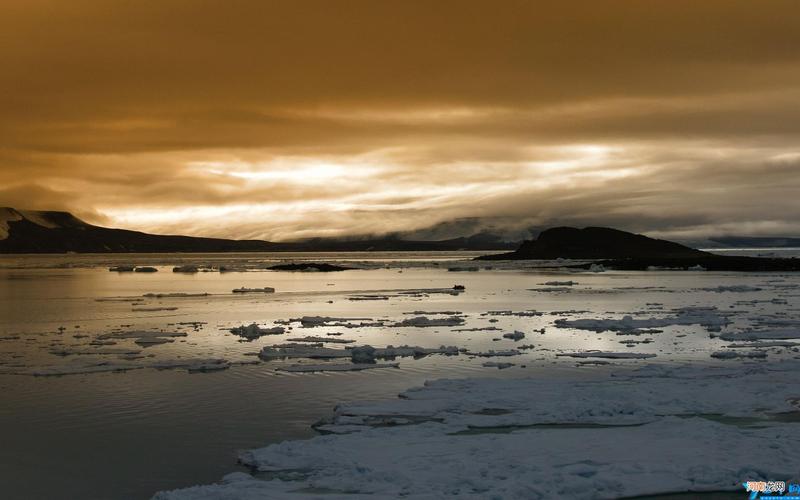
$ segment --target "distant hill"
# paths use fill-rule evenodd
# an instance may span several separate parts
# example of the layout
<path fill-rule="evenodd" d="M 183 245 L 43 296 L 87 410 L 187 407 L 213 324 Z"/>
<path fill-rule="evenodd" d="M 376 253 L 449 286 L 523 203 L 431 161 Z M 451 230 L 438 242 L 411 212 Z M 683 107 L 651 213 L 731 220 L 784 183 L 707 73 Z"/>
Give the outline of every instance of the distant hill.
<path fill-rule="evenodd" d="M 522 260 L 531 259 L 550 260 L 560 258 L 582 260 L 593 260 L 595 264 L 619 270 L 645 270 L 653 267 L 675 269 L 700 268 L 711 271 L 800 271 L 800 259 L 765 258 L 715 255 L 672 242 L 609 228 L 589 227 L 583 229 L 559 227 L 543 231 L 537 239 L 524 242 L 515 252 L 483 256 L 477 260 Z M 591 264 L 581 264 L 574 267 L 589 268 Z"/>
<path fill-rule="evenodd" d="M 275 244 L 269 242 L 253 240 L 234 240 L 164 235 L 155 235 L 129 230 L 104 228 L 86 223 L 67 212 L 18 210 L 11 208 L 0 208 L 0 253 L 64 253 L 68 252 L 89 253 L 164 252 L 219 252 L 242 251 L 272 251 Z"/>
<path fill-rule="evenodd" d="M 483 251 L 512 249 L 518 247 L 518 242 L 504 242 L 498 237 L 486 234 L 440 241 L 412 241 L 400 239 L 396 237 L 352 239 L 338 239 L 320 238 L 294 242 L 273 242 L 258 240 L 235 240 L 174 235 L 157 235 L 122 229 L 106 228 L 89 224 L 66 212 L 21 210 L 5 207 L 0 209 L 0 253 L 133 253 L 208 252 L 310 251 L 434 251 L 477 250 Z"/>
<path fill-rule="evenodd" d="M 641 235 L 610 228 L 598 227 L 589 227 L 581 229 L 569 227 L 557 227 L 542 231 L 537 239 L 525 241 L 515 252 L 484 257 L 488 259 L 555 259 L 559 258 L 574 259 L 604 259 L 649 258 L 657 256 L 663 258 L 682 258 L 707 256 L 707 253 L 673 242 L 651 238 Z"/>

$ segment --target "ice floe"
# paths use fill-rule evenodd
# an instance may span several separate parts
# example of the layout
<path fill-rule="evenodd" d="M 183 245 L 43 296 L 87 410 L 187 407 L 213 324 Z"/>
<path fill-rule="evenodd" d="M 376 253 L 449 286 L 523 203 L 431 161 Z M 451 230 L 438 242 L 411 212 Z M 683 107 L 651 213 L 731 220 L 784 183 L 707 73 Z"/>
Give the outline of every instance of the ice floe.
<path fill-rule="evenodd" d="M 559 353 L 555 356 L 563 357 L 590 358 L 619 359 L 646 359 L 656 357 L 656 354 L 648 353 L 617 352 L 601 351 L 581 351 L 583 352 Z"/>
<path fill-rule="evenodd" d="M 323 364 L 297 364 L 278 367 L 277 371 L 296 372 L 300 372 L 347 371 L 358 371 L 370 369 L 391 368 L 398 368 L 400 363 L 344 363 L 340 364 L 336 363 L 325 363 Z"/>
<path fill-rule="evenodd" d="M 279 326 L 268 328 L 259 327 L 256 323 L 250 323 L 252 324 L 231 328 L 230 332 L 249 340 L 253 340 L 266 335 L 279 335 L 284 333 L 287 331 L 284 327 Z"/>
<path fill-rule="evenodd" d="M 431 499 L 458 496 L 469 498 L 539 499 L 559 498 L 604 499 L 685 492 L 740 491 L 742 480 L 800 480 L 793 456 L 800 445 L 800 427 L 783 421 L 782 416 L 797 413 L 797 363 L 774 368 L 763 364 L 726 370 L 662 366 L 591 381 L 532 378 L 504 380 L 488 379 L 438 380 L 402 393 L 402 399 L 340 404 L 331 419 L 316 426 L 325 435 L 306 440 L 288 441 L 241 453 L 240 462 L 257 472 L 270 474 L 269 480 L 241 473 L 226 476 L 221 483 L 158 493 L 155 500 L 289 498 L 351 498 L 356 495 L 389 498 Z M 684 374 L 692 384 L 681 383 Z"/>
<path fill-rule="evenodd" d="M 243 287 L 232 289 L 232 293 L 237 293 L 241 294 L 250 293 L 274 293 L 276 288 L 271 287 L 251 288 Z"/>
<path fill-rule="evenodd" d="M 462 317 L 454 316 L 439 318 L 431 318 L 424 316 L 417 316 L 400 321 L 391 325 L 395 327 L 439 327 L 458 326 L 463 325 L 465 321 Z"/>
<path fill-rule="evenodd" d="M 770 340 L 800 339 L 800 329 L 782 329 L 764 330 L 752 331 L 730 332 L 723 333 L 719 335 L 719 339 L 727 341 L 747 341 Z"/>
<path fill-rule="evenodd" d="M 315 336 L 303 336 L 305 337 L 294 338 L 290 338 L 286 340 L 289 342 L 295 342 L 318 343 L 330 343 L 347 344 L 354 343 L 356 340 L 325 337 Z"/>
<path fill-rule="evenodd" d="M 722 359 L 730 359 L 747 358 L 762 359 L 767 357 L 767 353 L 763 351 L 751 351 L 747 352 L 737 351 L 717 351 L 710 354 L 711 358 Z"/>
<path fill-rule="evenodd" d="M 569 328 L 587 330 L 599 332 L 608 331 L 634 331 L 642 329 L 658 328 L 675 325 L 701 325 L 710 330 L 718 330 L 729 323 L 729 319 L 714 308 L 692 308 L 677 309 L 674 316 L 659 318 L 635 318 L 628 314 L 619 319 L 557 319 L 554 325 L 560 328 Z"/>

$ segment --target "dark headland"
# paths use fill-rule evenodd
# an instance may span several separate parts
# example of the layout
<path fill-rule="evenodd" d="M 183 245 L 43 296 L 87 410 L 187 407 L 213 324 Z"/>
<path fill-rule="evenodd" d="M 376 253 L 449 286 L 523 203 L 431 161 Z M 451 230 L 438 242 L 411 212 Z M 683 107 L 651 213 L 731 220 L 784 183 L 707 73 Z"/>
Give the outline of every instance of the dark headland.
<path fill-rule="evenodd" d="M 591 260 L 608 268 L 623 270 L 645 270 L 652 267 L 679 269 L 686 269 L 698 266 L 711 271 L 800 271 L 800 258 L 769 258 L 719 255 L 691 248 L 677 243 L 605 227 L 589 227 L 581 229 L 569 227 L 557 227 L 543 231 L 537 239 L 526 241 L 514 252 L 477 257 L 480 260 L 545 260 L 564 259 Z M 590 268 L 590 263 L 573 266 L 579 268 Z"/>

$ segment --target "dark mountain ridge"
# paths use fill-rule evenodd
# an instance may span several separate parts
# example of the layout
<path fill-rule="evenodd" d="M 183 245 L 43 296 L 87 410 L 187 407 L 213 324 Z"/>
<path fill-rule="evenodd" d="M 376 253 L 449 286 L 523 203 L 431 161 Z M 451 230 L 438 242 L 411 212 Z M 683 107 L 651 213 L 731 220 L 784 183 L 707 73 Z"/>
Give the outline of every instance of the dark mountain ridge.
<path fill-rule="evenodd" d="M 519 242 L 504 242 L 497 236 L 483 234 L 438 241 L 409 241 L 393 236 L 343 239 L 317 238 L 293 242 L 274 242 L 259 240 L 236 240 L 175 235 L 156 235 L 130 230 L 107 228 L 88 224 L 67 212 L 18 210 L 6 207 L 0 209 L 0 253 L 100 253 L 245 252 L 308 251 L 442 251 L 471 250 L 490 251 L 516 248 Z"/>
<path fill-rule="evenodd" d="M 619 270 L 645 270 L 652 267 L 675 269 L 701 268 L 712 271 L 800 271 L 800 259 L 791 258 L 787 259 L 732 256 L 724 256 L 698 250 L 676 243 L 609 228 L 595 227 L 582 228 L 556 227 L 542 232 L 537 239 L 526 241 L 515 252 L 483 256 L 478 260 L 549 260 L 558 259 L 593 260 L 595 264 Z M 589 268 L 591 264 L 580 264 L 573 267 Z"/>

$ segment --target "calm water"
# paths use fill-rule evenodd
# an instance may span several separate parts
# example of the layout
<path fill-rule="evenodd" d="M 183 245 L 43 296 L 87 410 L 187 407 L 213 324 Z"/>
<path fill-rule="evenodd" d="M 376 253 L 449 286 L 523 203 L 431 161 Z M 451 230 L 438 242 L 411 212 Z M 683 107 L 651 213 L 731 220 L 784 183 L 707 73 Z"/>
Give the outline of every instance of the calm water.
<path fill-rule="evenodd" d="M 651 335 L 649 343 L 627 348 L 616 335 L 552 328 L 555 318 L 618 317 L 623 314 L 657 315 L 680 306 L 714 306 L 731 313 L 732 328 L 749 326 L 755 318 L 795 314 L 800 303 L 800 279 L 797 275 L 684 272 L 557 273 L 530 269 L 482 269 L 478 272 L 447 272 L 449 262 L 472 254 L 390 254 L 330 255 L 234 255 L 18 256 L 0 257 L 0 451 L 0 479 L 4 498 L 149 498 L 155 491 L 214 481 L 236 469 L 236 451 L 314 434 L 309 427 L 341 400 L 387 398 L 431 378 L 473 376 L 514 377 L 557 373 L 585 377 L 605 376 L 603 369 L 577 368 L 574 359 L 555 357 L 558 352 L 580 349 L 629 350 L 658 354 L 652 362 L 688 361 L 709 363 L 709 353 L 720 346 L 701 326 L 676 327 L 671 335 Z M 274 370 L 285 361 L 235 366 L 221 372 L 189 374 L 184 370 L 139 369 L 125 372 L 43 377 L 16 374 L 43 367 L 81 367 L 117 359 L 117 355 L 54 355 L 53 350 L 93 349 L 88 343 L 100 334 L 121 330 L 176 330 L 182 328 L 189 334 L 172 343 L 142 348 L 125 339 L 113 346 L 141 350 L 142 358 L 128 362 L 145 364 L 164 359 L 223 358 L 233 362 L 252 362 L 262 346 L 285 342 L 288 338 L 337 332 L 361 345 L 454 345 L 472 350 L 507 349 L 529 342 L 537 346 L 512 360 L 518 365 L 503 371 L 481 366 L 485 359 L 465 356 L 400 359 L 400 368 L 348 373 L 291 374 Z M 254 322 L 268 326 L 307 314 L 397 322 L 415 311 L 459 311 L 467 322 L 456 328 L 342 327 L 300 328 L 296 322 L 288 333 L 245 342 L 227 332 L 231 327 Z M 374 268 L 336 273 L 240 272 L 185 275 L 171 273 L 171 265 L 192 262 L 255 266 L 288 257 L 295 259 L 370 261 Z M 159 266 L 158 273 L 111 273 L 105 267 L 125 262 Z M 720 293 L 696 290 L 721 285 L 748 285 L 762 289 L 754 292 Z M 532 291 L 553 280 L 576 280 L 572 291 Z M 236 296 L 232 288 L 274 286 L 276 294 Z M 491 310 L 540 311 L 542 316 L 487 316 Z M 201 297 L 142 298 L 145 293 L 209 293 Z M 463 283 L 467 291 L 459 296 L 429 291 Z M 513 329 L 527 333 L 519 344 L 500 336 Z M 385 300 L 350 300 L 362 293 L 386 296 Z M 456 331 L 461 328 L 497 327 L 501 330 Z M 200 322 L 198 329 L 177 325 L 186 322 Z M 643 361 L 618 361 L 620 365 L 635 366 Z"/>

